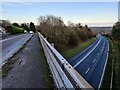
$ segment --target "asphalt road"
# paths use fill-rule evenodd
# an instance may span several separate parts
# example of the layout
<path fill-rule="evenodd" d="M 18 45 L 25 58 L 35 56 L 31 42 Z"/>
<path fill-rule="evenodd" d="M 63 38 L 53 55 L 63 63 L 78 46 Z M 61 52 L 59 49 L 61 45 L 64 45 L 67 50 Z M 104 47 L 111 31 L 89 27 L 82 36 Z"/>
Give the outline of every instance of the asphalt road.
<path fill-rule="evenodd" d="M 4 37 L 2 33 L 2 37 L 1 40 L 8 39 L 6 38 L 10 38 L 21 35 L 23 34 L 16 34 L 12 35 L 8 34 L 5 36 Z"/>
<path fill-rule="evenodd" d="M 86 50 L 81 53 L 80 53 L 73 57 L 69 60 L 68 60 L 71 65 L 78 71 L 78 74 L 79 72 L 81 76 L 82 75 L 85 80 L 88 81 L 88 82 L 91 86 L 97 90 L 98 88 L 101 84 L 102 78 L 104 73 L 104 69 L 106 65 L 107 58 L 108 48 L 108 44 L 109 46 L 107 39 L 102 36 L 103 35 L 98 35 L 98 37 L 96 41 L 89 47 Z"/>
<path fill-rule="evenodd" d="M 0 45 L 2 45 L 2 53 L 1 57 L 2 55 L 2 60 L 1 61 L 3 62 L 0 62 L 0 65 L 2 65 L 11 57 L 22 47 L 25 43 L 32 35 L 33 34 L 23 34 L 21 35 L 20 35 L 12 37 L 2 40 L 0 40 Z"/>
<path fill-rule="evenodd" d="M 50 76 L 49 77 L 46 75 L 50 75 L 50 74 L 45 67 L 46 67 L 44 62 L 43 64 L 42 56 L 43 57 L 41 53 L 42 53 L 41 50 L 42 46 L 41 48 L 39 40 L 37 36 L 38 35 L 34 35 L 23 49 L 12 58 L 17 61 L 12 65 L 12 69 L 10 69 L 6 77 L 2 79 L 2 85 L 3 89 L 10 88 L 17 88 L 30 89 L 35 88 L 33 89 L 37 88 L 38 89 L 47 88 L 45 89 L 49 88 L 48 82 L 49 82 L 51 86 L 50 88 L 52 87 L 53 83 Z"/>

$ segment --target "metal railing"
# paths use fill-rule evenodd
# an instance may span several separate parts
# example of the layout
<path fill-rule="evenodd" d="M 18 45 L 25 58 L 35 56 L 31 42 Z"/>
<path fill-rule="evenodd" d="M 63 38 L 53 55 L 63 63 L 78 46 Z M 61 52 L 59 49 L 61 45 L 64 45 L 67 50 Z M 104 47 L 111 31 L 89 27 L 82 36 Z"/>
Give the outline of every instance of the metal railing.
<path fill-rule="evenodd" d="M 38 34 L 39 37 L 44 51 L 48 64 L 53 77 L 54 82 L 56 86 L 56 88 L 63 89 L 63 88 L 68 89 L 72 88 L 73 89 L 82 89 L 80 90 L 88 88 L 92 90 L 93 90 L 92 86 L 74 69 L 65 59 L 50 43 L 39 33 Z"/>

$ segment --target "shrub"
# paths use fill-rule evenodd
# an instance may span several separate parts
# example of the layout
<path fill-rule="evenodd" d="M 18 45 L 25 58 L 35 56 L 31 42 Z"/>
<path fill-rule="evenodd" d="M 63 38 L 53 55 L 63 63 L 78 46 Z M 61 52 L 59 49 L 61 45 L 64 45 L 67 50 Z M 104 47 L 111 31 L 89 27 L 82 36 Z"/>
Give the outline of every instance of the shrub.
<path fill-rule="evenodd" d="M 19 27 L 15 26 L 12 25 L 11 35 L 12 34 L 24 33 L 24 29 Z"/>
<path fill-rule="evenodd" d="M 73 32 L 75 31 L 70 31 L 69 34 L 69 42 L 68 40 L 69 43 L 68 44 L 73 46 L 78 44 L 79 41 L 77 33 Z"/>
<path fill-rule="evenodd" d="M 50 43 L 54 43 L 55 48 L 58 49 L 63 49 L 69 46 L 74 46 L 78 44 L 80 40 L 81 41 L 84 41 L 91 37 L 92 35 L 92 33 L 90 29 L 89 29 L 87 25 L 86 24 L 84 28 L 80 23 L 76 24 L 69 22 L 69 24 L 70 25 L 66 26 L 63 21 L 60 17 L 53 16 L 49 15 L 51 16 L 41 16 L 38 18 L 38 22 L 39 24 L 37 28 L 39 32 L 40 31 L 43 36 L 47 38 L 47 39 Z"/>

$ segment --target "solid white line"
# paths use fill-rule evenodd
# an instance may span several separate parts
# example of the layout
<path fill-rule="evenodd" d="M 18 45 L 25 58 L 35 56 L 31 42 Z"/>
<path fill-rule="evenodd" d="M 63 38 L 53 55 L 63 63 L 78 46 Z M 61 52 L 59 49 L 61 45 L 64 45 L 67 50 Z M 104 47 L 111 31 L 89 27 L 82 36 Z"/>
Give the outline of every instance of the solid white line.
<path fill-rule="evenodd" d="M 84 55 L 86 56 L 82 58 L 78 63 L 73 66 L 75 68 L 86 58 L 93 52 L 100 42 L 101 41 L 101 37 L 99 41 L 94 48 L 89 52 L 88 51 L 87 55 Z"/>
<path fill-rule="evenodd" d="M 14 38 L 20 37 L 21 36 L 26 34 L 22 34 L 22 35 L 14 36 L 13 37 L 2 40 L 0 40 L 0 42 L 6 41 Z"/>
<path fill-rule="evenodd" d="M 99 54 L 100 53 L 96 54 L 99 55 Z"/>
<path fill-rule="evenodd" d="M 106 66 L 107 64 L 109 52 L 109 42 L 107 40 L 108 46 L 108 52 L 106 57 L 106 61 L 104 66 L 102 76 L 98 87 L 99 89 L 98 90 L 100 89 L 103 78 L 105 71 Z"/>
<path fill-rule="evenodd" d="M 95 59 L 94 59 L 93 63 L 97 60 Z"/>
<path fill-rule="evenodd" d="M 112 59 L 112 70 L 111 79 L 110 90 L 112 90 L 112 86 L 113 78 L 113 63 L 114 61 Z"/>
<path fill-rule="evenodd" d="M 15 53 L 17 53 L 20 49 L 26 42 L 27 41 L 33 36 L 31 34 L 29 37 L 28 35 L 24 42 L 23 43 L 22 41 L 23 45 L 16 48 L 15 46 L 16 50 L 13 51 L 8 55 L 4 57 L 2 57 L 2 62 L 0 62 L 0 69 L 6 62 L 7 64 L 8 59 L 12 57 Z"/>
<path fill-rule="evenodd" d="M 85 73 L 86 74 L 89 72 L 90 68 L 89 67 Z"/>
<path fill-rule="evenodd" d="M 99 42 L 96 40 L 99 40 L 98 35 L 97 38 L 93 44 L 92 44 L 86 49 L 82 52 L 81 52 L 80 56 L 81 55 L 87 51 L 88 50 L 95 45 L 96 41 Z M 75 59 L 79 57 L 79 55 L 80 54 L 76 55 L 73 59 Z"/>

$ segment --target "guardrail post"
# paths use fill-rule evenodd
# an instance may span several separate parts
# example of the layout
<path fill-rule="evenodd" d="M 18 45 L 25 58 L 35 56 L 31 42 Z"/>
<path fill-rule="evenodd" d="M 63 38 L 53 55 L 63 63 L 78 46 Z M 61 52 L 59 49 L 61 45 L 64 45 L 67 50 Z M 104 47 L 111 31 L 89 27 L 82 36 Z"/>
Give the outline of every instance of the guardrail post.
<path fill-rule="evenodd" d="M 51 44 L 54 48 L 54 43 L 52 43 Z"/>

